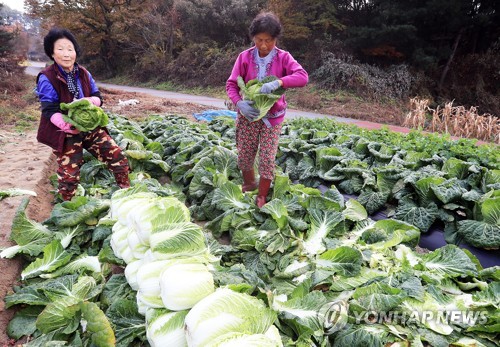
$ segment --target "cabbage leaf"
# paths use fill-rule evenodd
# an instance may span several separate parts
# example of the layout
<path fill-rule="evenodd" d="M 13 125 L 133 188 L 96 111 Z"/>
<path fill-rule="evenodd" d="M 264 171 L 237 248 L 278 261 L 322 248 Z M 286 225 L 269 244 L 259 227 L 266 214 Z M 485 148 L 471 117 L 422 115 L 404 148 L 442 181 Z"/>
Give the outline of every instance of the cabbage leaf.
<path fill-rule="evenodd" d="M 72 255 L 64 250 L 59 240 L 54 240 L 46 246 L 43 251 L 43 258 L 39 258 L 34 261 L 27 266 L 21 273 L 21 278 L 24 279 L 35 277 L 45 272 L 51 272 L 62 266 L 67 264 L 71 260 Z"/>
<path fill-rule="evenodd" d="M 27 217 L 25 211 L 29 202 L 28 198 L 24 198 L 16 211 L 12 224 L 10 238 L 17 243 L 15 245 L 4 249 L 0 254 L 0 258 L 11 258 L 19 253 L 28 254 L 32 256 L 38 256 L 46 245 L 52 241 L 54 235 L 47 227 L 42 224 L 32 220 Z"/>
<path fill-rule="evenodd" d="M 195 347 L 207 345 L 216 338 L 225 334 L 234 332 L 238 333 L 255 334 L 263 334 L 269 329 L 276 319 L 276 313 L 272 310 L 261 300 L 247 294 L 235 292 L 227 288 L 220 288 L 197 303 L 188 313 L 185 320 L 188 345 Z"/>
<path fill-rule="evenodd" d="M 147 327 L 146 332 L 149 344 L 153 347 L 170 346 L 187 347 L 187 343 L 184 331 L 184 320 L 189 310 L 184 310 L 175 312 L 165 309 L 151 309 L 147 311 L 146 318 L 146 323 Z"/>
<path fill-rule="evenodd" d="M 24 195 L 37 196 L 36 192 L 29 190 L 17 188 L 10 188 L 8 189 L 0 189 L 0 201 L 4 199 L 4 198 L 18 196 Z"/>
<path fill-rule="evenodd" d="M 75 126 L 76 129 L 83 132 L 91 131 L 100 126 L 105 127 L 109 121 L 107 114 L 99 107 L 94 105 L 87 99 L 80 99 L 69 103 L 61 103 L 60 107 L 62 111 L 68 111 L 68 114 L 63 114 L 63 120 Z"/>
<path fill-rule="evenodd" d="M 261 81 L 254 79 L 247 82 L 246 84 L 241 76 L 238 76 L 237 82 L 241 93 L 244 99 L 254 101 L 253 107 L 259 110 L 259 115 L 254 121 L 260 120 L 261 118 L 265 117 L 274 104 L 281 98 L 285 91 L 285 89 L 281 87 L 271 93 L 267 94 L 260 93 L 260 90 L 263 84 L 276 80 L 278 78 L 275 76 L 268 76 Z"/>

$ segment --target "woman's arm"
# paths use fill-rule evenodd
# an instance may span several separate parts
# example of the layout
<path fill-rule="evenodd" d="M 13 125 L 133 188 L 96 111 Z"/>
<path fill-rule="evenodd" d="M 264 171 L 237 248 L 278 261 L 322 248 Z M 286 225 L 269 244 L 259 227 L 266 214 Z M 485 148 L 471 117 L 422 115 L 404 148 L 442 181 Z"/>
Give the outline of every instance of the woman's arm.
<path fill-rule="evenodd" d="M 95 105 L 98 106 L 102 106 L 103 102 L 103 99 L 94 79 L 93 78 L 89 71 L 88 73 L 91 89 L 91 93 L 90 97 L 86 97 Z"/>
<path fill-rule="evenodd" d="M 280 79 L 282 82 L 282 88 L 293 88 L 304 87 L 308 82 L 308 74 L 305 70 L 293 57 L 289 52 L 282 51 L 282 57 L 281 61 L 284 74 Z"/>
<path fill-rule="evenodd" d="M 252 76 L 249 69 L 251 58 L 251 48 L 240 53 L 237 58 L 233 67 L 231 74 L 226 83 L 226 91 L 228 96 L 235 105 L 242 99 L 240 92 L 240 88 L 238 87 L 237 80 L 238 76 L 240 76 L 244 79 L 245 83 L 257 76 Z"/>
<path fill-rule="evenodd" d="M 40 102 L 41 103 L 42 115 L 49 118 L 55 113 L 60 112 L 60 102 L 59 97 L 55 89 L 50 82 L 46 76 L 42 74 L 39 78 L 36 91 Z"/>

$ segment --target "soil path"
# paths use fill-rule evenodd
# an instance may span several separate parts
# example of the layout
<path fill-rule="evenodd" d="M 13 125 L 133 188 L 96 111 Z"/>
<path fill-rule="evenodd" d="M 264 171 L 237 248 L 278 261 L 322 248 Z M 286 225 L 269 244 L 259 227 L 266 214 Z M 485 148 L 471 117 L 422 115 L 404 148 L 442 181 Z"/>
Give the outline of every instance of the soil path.
<path fill-rule="evenodd" d="M 55 171 L 55 160 L 49 148 L 38 143 L 34 131 L 22 134 L 0 130 L 0 188 L 0 189 L 19 188 L 30 190 L 37 193 L 36 197 L 31 196 L 26 213 L 29 218 L 41 222 L 49 216 L 52 209 L 51 201 L 53 200 L 49 178 Z M 18 282 L 23 263 L 19 256 L 12 259 L 0 259 L 0 272 L 1 276 L 0 285 L 0 339 L 0 346 L 9 346 L 14 344 L 6 336 L 6 328 L 15 311 L 11 309 L 5 309 L 3 298 L 12 291 L 12 287 Z M 9 239 L 10 232 L 14 215 L 23 197 L 11 197 L 0 200 L 0 249 L 14 245 Z"/>

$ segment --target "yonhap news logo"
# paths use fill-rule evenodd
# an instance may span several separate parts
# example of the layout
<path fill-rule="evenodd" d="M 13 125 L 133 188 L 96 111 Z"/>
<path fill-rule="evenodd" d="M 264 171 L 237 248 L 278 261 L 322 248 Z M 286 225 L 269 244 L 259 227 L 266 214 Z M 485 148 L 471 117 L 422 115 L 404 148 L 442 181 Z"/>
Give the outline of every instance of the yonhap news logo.
<path fill-rule="evenodd" d="M 364 324 L 368 325 L 375 324 L 397 324 L 405 326 L 437 324 L 444 325 L 461 325 L 472 326 L 485 324 L 488 320 L 488 311 L 458 310 L 424 311 L 411 310 L 405 311 L 382 311 L 370 310 L 364 311 L 354 310 L 349 313 L 349 305 L 346 301 L 338 300 L 323 305 L 318 312 L 318 318 L 323 325 L 325 335 L 330 335 L 345 328 L 348 322 L 354 324 Z"/>
<path fill-rule="evenodd" d="M 325 330 L 325 335 L 330 335 L 336 332 L 342 330 L 346 326 L 348 319 L 348 302 L 340 300 L 336 301 L 330 302 L 322 306 L 318 313 L 318 318 L 320 322 L 323 322 L 324 332 Z"/>
<path fill-rule="evenodd" d="M 462 325 L 473 326 L 477 324 L 484 324 L 488 321 L 487 311 L 462 311 L 458 310 L 422 311 L 379 311 L 372 310 L 370 311 L 357 311 L 352 312 L 352 315 L 356 324 L 385 324 L 383 323 L 399 324 L 405 326 L 417 324 L 428 325 L 426 324 L 433 323 L 447 325 Z"/>

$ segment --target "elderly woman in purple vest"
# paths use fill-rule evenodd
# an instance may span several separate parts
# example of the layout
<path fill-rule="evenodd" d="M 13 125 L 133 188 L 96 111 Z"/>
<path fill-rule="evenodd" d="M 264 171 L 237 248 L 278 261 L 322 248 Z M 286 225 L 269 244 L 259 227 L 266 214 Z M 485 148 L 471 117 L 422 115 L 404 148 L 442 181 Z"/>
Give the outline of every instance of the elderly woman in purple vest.
<path fill-rule="evenodd" d="M 81 132 L 77 130 L 70 124 L 64 121 L 60 107 L 60 103 L 70 103 L 75 100 L 85 98 L 98 107 L 102 105 L 102 98 L 94 80 L 89 72 L 77 63 L 76 59 L 80 56 L 80 48 L 73 34 L 66 29 L 52 28 L 44 38 L 44 48 L 46 55 L 55 62 L 39 73 L 37 77 L 37 94 L 41 103 L 41 118 L 37 136 L 38 141 L 51 147 L 57 158 L 58 167 L 57 171 L 58 183 L 58 192 L 63 200 L 70 200 L 75 194 L 80 178 L 80 168 L 83 163 L 83 150 L 85 149 L 100 161 L 104 162 L 114 175 L 116 182 L 120 188 L 125 188 L 130 186 L 128 175 L 129 170 L 127 158 L 123 154 L 121 150 L 110 136 L 106 128 L 100 127 L 88 132 Z"/>
<path fill-rule="evenodd" d="M 236 60 L 231 74 L 226 84 L 227 95 L 236 106 L 238 110 L 238 116 L 236 122 L 236 140 L 238 155 L 238 166 L 242 172 L 243 179 L 242 192 L 255 190 L 258 186 L 258 194 L 256 198 L 256 205 L 260 208 L 264 205 L 274 176 L 275 161 L 282 124 L 286 113 L 287 104 L 284 95 L 276 102 L 265 117 L 255 122 L 259 114 L 258 110 L 252 106 L 253 101 L 243 100 L 237 82 L 238 76 L 242 76 L 246 84 L 251 79 L 263 80 L 267 76 L 275 76 L 279 79 L 264 84 L 260 89 L 260 93 L 270 93 L 283 86 L 284 89 L 302 87 L 308 83 L 308 74 L 290 53 L 277 47 L 277 41 L 282 31 L 282 26 L 278 17 L 272 13 L 267 12 L 256 15 L 249 28 L 249 33 L 254 45 L 250 48 L 240 53 Z M 259 184 L 255 182 L 254 163 L 258 151 L 259 153 Z"/>

